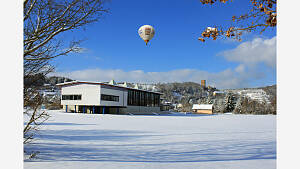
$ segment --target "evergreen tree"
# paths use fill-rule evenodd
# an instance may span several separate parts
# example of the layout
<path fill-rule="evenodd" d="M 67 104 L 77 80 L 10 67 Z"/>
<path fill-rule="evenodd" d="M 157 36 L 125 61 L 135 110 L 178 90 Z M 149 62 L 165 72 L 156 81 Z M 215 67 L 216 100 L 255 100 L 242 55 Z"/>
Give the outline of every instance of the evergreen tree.
<path fill-rule="evenodd" d="M 233 111 L 235 107 L 234 98 L 233 94 L 230 92 L 228 93 L 226 93 L 225 100 L 225 104 L 224 108 L 225 106 L 224 111 L 227 112 L 231 112 Z"/>

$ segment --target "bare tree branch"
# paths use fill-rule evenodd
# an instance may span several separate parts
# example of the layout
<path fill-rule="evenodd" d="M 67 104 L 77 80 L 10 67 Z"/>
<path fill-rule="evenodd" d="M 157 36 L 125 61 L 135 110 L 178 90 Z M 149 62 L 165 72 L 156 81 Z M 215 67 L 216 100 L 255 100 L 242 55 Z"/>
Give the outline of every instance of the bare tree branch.
<path fill-rule="evenodd" d="M 24 17 L 24 21 L 29 17 L 30 13 L 34 7 L 34 6 L 36 2 L 36 0 L 35 0 L 32 2 L 32 0 L 31 1 L 32 3 L 31 3 L 29 8 L 25 14 Z M 24 10 L 25 12 L 26 3 L 27 5 L 28 0 L 25 0 L 24 3 Z"/>

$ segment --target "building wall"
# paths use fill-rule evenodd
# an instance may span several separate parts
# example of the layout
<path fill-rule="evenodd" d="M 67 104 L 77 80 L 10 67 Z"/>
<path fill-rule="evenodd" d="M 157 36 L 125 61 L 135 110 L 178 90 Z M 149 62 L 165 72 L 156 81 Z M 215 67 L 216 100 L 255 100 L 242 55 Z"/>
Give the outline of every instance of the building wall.
<path fill-rule="evenodd" d="M 161 105 L 160 108 L 161 111 L 169 111 L 170 109 L 170 105 Z"/>
<path fill-rule="evenodd" d="M 78 84 L 74 85 L 68 86 L 63 86 L 61 90 L 62 90 L 61 93 L 63 95 L 77 95 L 81 94 L 81 100 L 61 100 L 61 104 L 64 105 L 100 105 L 100 85 L 86 84 Z"/>
<path fill-rule="evenodd" d="M 120 108 L 120 113 L 145 113 L 156 112 L 160 112 L 160 107 L 154 107 L 138 106 L 128 106 L 125 108 Z"/>
<path fill-rule="evenodd" d="M 65 112 L 67 108 L 67 112 L 74 112 L 75 114 L 75 106 L 76 106 L 76 113 L 83 113 L 83 109 L 81 106 L 81 110 L 79 106 L 80 105 L 67 105 L 63 105 L 63 109 Z M 85 111 L 84 113 L 88 114 L 92 114 L 93 112 L 93 106 L 84 106 Z M 102 113 L 102 112 L 103 111 L 99 112 Z"/>
<path fill-rule="evenodd" d="M 63 104 L 63 109 L 65 112 L 67 107 L 67 112 L 71 112 L 75 111 L 75 105 L 66 105 L 68 106 L 64 105 Z M 78 106 L 76 106 L 76 112 L 78 112 Z"/>
<path fill-rule="evenodd" d="M 201 86 L 206 87 L 206 80 L 201 80 Z"/>
<path fill-rule="evenodd" d="M 114 107 L 106 107 L 105 109 L 109 110 L 105 113 L 116 114 L 126 114 L 130 113 L 137 114 L 147 114 L 157 113 L 161 111 L 160 108 L 161 107 L 153 107 L 135 106 L 127 106 L 126 108 Z M 67 112 L 75 112 L 75 106 L 73 105 L 68 105 L 63 105 L 63 110 L 66 111 L 66 107 L 67 108 Z M 92 113 L 93 108 L 88 106 L 86 106 L 85 109 L 85 113 L 89 114 Z M 76 113 L 79 113 L 79 107 L 80 106 L 76 106 Z M 97 113 L 102 114 L 103 108 L 102 106 L 100 112 Z M 80 113 L 82 113 L 82 109 L 81 111 Z"/>
<path fill-rule="evenodd" d="M 126 89 L 112 88 L 110 88 L 106 86 L 101 86 L 101 91 L 100 89 L 101 94 L 111 95 L 118 96 L 119 96 L 119 102 L 111 101 L 100 100 L 100 105 L 103 106 L 111 106 L 126 107 L 127 105 L 127 99 L 128 93 Z"/>
<path fill-rule="evenodd" d="M 196 109 L 194 113 L 199 114 L 212 114 L 212 110 L 207 110 L 197 109 L 197 111 Z"/>

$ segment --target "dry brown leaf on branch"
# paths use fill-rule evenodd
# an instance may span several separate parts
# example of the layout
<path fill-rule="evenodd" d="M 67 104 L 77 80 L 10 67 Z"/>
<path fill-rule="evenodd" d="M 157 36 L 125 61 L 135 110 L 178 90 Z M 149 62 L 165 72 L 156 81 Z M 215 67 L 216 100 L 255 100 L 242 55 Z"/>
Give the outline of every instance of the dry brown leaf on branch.
<path fill-rule="evenodd" d="M 206 41 L 202 38 L 199 38 L 197 39 L 203 42 L 204 42 Z"/>
<path fill-rule="evenodd" d="M 210 37 L 210 34 L 205 32 L 204 31 L 201 35 L 204 37 Z"/>
<path fill-rule="evenodd" d="M 220 2 L 225 3 L 229 0 L 220 0 Z"/>
<path fill-rule="evenodd" d="M 276 1 L 278 0 L 250 0 L 250 6 L 249 12 L 243 15 L 235 15 L 231 16 L 231 21 L 235 24 L 242 24 L 237 27 L 233 26 L 232 26 L 228 28 L 228 27 L 224 30 L 218 30 L 215 28 L 211 27 L 207 27 L 202 33 L 202 37 L 200 41 L 204 42 L 204 39 L 212 37 L 211 38 L 214 40 L 218 39 L 218 36 L 222 36 L 224 37 L 236 39 L 236 40 L 241 41 L 242 31 L 249 32 L 255 31 L 261 29 L 262 31 L 260 32 L 262 32 L 269 27 L 276 27 L 277 23 L 276 12 Z M 215 2 L 224 3 L 228 1 L 229 0 L 200 0 L 200 2 L 207 4 L 211 4 Z"/>
<path fill-rule="evenodd" d="M 228 31 L 226 31 L 226 36 L 229 37 L 230 37 L 230 32 Z"/>

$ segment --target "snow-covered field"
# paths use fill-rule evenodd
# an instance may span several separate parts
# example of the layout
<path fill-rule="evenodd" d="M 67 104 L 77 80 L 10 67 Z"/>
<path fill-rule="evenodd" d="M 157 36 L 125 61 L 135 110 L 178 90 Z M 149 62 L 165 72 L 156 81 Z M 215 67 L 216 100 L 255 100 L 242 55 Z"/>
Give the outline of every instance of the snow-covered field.
<path fill-rule="evenodd" d="M 93 114 L 84 114 L 64 113 L 60 111 L 49 111 L 51 117 L 40 130 L 36 140 L 33 144 L 24 146 L 26 151 L 39 151 L 37 158 L 33 160 L 25 160 L 24 165 L 24 169 L 57 169 L 61 168 L 66 169 L 79 169 L 83 168 L 96 169 L 117 169 L 121 168 L 131 169 L 154 168 L 152 169 L 168 168 L 185 169 L 189 168 L 194 169 L 255 169 L 259 168 L 268 169 L 276 169 L 276 116 L 272 115 L 234 115 L 230 114 L 222 115 L 208 115 L 204 116 L 186 115 L 152 116 L 111 115 Z"/>

